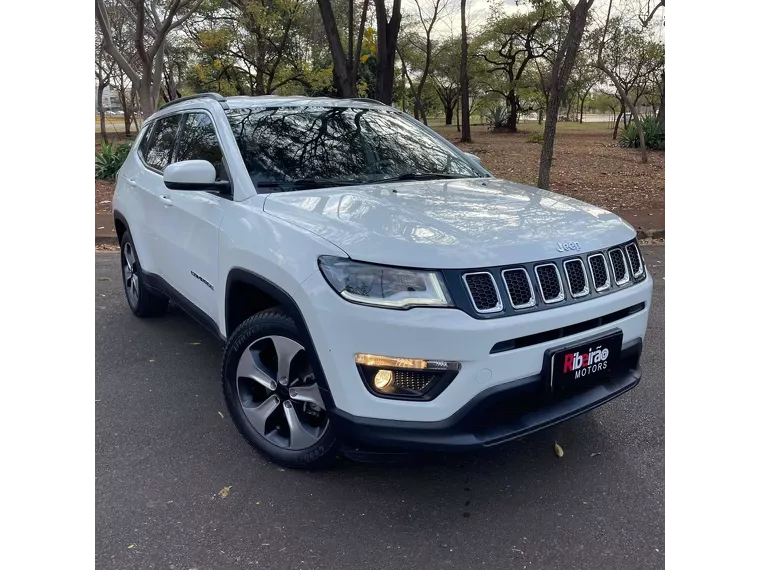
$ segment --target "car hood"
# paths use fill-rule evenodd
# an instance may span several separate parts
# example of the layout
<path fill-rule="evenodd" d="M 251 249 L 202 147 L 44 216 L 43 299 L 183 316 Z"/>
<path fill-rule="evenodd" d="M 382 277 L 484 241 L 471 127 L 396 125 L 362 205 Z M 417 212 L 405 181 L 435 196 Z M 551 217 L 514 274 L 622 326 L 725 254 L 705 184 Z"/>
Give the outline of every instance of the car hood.
<path fill-rule="evenodd" d="M 508 181 L 481 178 L 435 181 L 388 183 L 269 194 L 264 203 L 265 212 L 319 235 L 342 249 L 353 259 L 400 266 L 427 268 L 475 268 L 547 259 L 570 254 L 558 249 L 558 243 L 578 242 L 581 252 L 588 252 L 624 242 L 636 236 L 631 226 L 612 213 L 565 196 Z"/>

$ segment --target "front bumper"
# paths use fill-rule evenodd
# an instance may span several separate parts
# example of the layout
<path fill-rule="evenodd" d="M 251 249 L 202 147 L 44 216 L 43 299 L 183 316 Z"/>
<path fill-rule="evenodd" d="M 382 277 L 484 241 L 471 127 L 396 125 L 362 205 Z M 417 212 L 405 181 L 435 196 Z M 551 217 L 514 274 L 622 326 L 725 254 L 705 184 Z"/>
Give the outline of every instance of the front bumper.
<path fill-rule="evenodd" d="M 476 319 L 457 309 L 417 308 L 406 311 L 398 311 L 352 304 L 339 297 L 317 271 L 302 283 L 302 293 L 307 296 L 299 304 L 331 393 L 336 421 L 343 417 L 355 418 L 359 421 L 388 420 L 443 426 L 461 416 L 463 409 L 469 409 L 486 394 L 507 390 L 541 374 L 546 351 L 614 330 L 623 332 L 623 346 L 644 339 L 652 291 L 652 278 L 604 297 L 533 313 L 485 320 Z M 359 374 L 353 357 L 358 353 L 461 362 L 461 371 L 442 392 L 430 401 L 406 401 L 381 398 L 369 392 Z M 502 352 L 491 352 L 499 343 L 564 327 L 568 328 L 642 303 L 646 307 L 637 313 L 579 333 Z"/>
<path fill-rule="evenodd" d="M 572 418 L 610 401 L 636 386 L 642 375 L 638 365 L 642 346 L 640 339 L 624 345 L 619 368 L 604 382 L 580 391 L 555 398 L 548 395 L 545 389 L 546 383 L 540 375 L 530 377 L 493 387 L 480 393 L 451 417 L 437 422 L 425 422 L 382 420 L 357 417 L 339 410 L 334 411 L 332 417 L 344 438 L 344 446 L 348 455 L 405 451 L 463 451 L 495 446 Z"/>

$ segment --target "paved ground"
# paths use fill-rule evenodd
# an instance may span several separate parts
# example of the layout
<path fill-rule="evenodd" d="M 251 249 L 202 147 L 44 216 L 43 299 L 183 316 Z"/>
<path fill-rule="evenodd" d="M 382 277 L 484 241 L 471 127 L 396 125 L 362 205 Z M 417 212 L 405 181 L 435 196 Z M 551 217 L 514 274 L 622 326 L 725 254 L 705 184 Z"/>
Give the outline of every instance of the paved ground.
<path fill-rule="evenodd" d="M 643 360 L 644 379 L 639 387 L 610 404 L 563 425 L 485 454 L 444 456 L 419 465 L 361 465 L 346 463 L 329 472 L 309 473 L 282 470 L 258 456 L 237 433 L 227 415 L 219 384 L 221 345 L 179 310 L 160 320 L 140 320 L 132 316 L 123 297 L 116 253 L 96 253 L 96 562 L 100 569 L 230 569 L 237 568 L 318 569 L 561 568 L 647 569 L 664 567 L 664 246 L 645 248 L 647 263 L 655 279 L 655 295 Z M 566 452 L 561 460 L 552 453 L 555 438 Z"/>

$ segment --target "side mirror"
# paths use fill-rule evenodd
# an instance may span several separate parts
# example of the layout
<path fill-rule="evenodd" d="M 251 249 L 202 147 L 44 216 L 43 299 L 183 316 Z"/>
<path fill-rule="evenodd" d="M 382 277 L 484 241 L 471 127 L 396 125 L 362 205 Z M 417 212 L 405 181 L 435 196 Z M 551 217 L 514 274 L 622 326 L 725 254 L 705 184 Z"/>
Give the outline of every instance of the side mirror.
<path fill-rule="evenodd" d="M 216 182 L 216 171 L 214 167 L 210 162 L 203 160 L 188 160 L 171 164 L 166 167 L 163 176 L 163 180 L 166 187 L 173 190 L 194 191 L 223 191 L 229 188 L 229 183 L 224 181 Z"/>
<path fill-rule="evenodd" d="M 479 165 L 481 164 L 481 159 L 476 155 L 471 153 L 465 152 L 464 154 L 469 158 L 471 159 Z"/>

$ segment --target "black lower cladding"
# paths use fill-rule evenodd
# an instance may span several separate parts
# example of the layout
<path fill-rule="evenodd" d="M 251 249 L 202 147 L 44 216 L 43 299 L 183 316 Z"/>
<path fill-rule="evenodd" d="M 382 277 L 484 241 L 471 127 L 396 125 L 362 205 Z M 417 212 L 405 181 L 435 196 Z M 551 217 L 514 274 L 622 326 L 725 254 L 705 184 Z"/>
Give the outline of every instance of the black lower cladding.
<path fill-rule="evenodd" d="M 526 378 L 486 390 L 478 395 L 452 416 L 444 420 L 433 422 L 386 420 L 358 417 L 336 409 L 332 411 L 332 420 L 342 432 L 346 451 L 359 450 L 373 452 L 422 451 L 462 451 L 494 446 L 570 419 L 612 400 L 636 386 L 641 378 L 639 363 L 642 347 L 641 339 L 637 339 L 623 345 L 619 362 L 605 379 L 597 384 L 580 386 L 578 390 L 549 395 L 546 389 L 546 379 L 539 375 Z"/>

